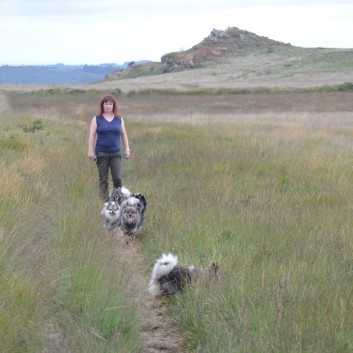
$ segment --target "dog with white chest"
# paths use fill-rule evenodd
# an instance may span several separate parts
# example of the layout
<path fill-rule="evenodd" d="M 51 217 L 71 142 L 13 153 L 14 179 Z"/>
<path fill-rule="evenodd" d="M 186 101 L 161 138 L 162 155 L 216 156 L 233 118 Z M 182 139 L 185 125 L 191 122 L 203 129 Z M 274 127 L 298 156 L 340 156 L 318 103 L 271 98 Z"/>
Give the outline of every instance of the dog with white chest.
<path fill-rule="evenodd" d="M 118 224 L 120 216 L 120 207 L 117 201 L 109 201 L 105 203 L 101 212 L 101 214 L 103 217 L 103 228 L 108 231 L 112 230 L 118 226 Z"/>

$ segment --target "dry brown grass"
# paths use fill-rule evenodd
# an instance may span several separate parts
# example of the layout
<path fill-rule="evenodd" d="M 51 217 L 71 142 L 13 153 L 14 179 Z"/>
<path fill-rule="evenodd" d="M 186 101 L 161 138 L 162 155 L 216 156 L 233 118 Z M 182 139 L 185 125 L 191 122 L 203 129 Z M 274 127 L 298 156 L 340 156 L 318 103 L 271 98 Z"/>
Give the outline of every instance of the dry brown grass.
<path fill-rule="evenodd" d="M 254 116 L 272 113 L 289 113 L 293 114 L 308 113 L 322 113 L 349 112 L 353 111 L 352 92 L 283 92 L 222 95 L 164 95 L 152 94 L 148 95 L 138 94 L 119 98 L 120 113 L 129 121 L 147 120 L 156 121 L 186 122 L 195 124 L 199 123 L 241 120 L 245 118 L 252 120 Z M 54 117 L 87 122 L 97 113 L 98 103 L 103 92 L 93 92 L 74 95 L 70 98 L 66 95 L 46 95 L 42 97 L 39 93 L 19 94 L 15 92 L 6 92 L 4 95 L 11 109 L 20 114 L 37 116 Z"/>
<path fill-rule="evenodd" d="M 19 142 L 33 143 L 26 154 L 19 152 L 16 160 L 8 150 L 3 153 L 4 180 L 1 184 L 10 198 L 20 203 L 19 185 L 31 195 L 24 205 L 25 219 L 33 218 L 25 239 L 36 239 L 41 246 L 30 258 L 41 259 L 32 263 L 40 266 L 47 251 L 37 233 L 41 213 L 29 205 L 52 200 L 48 196 L 52 190 L 58 199 L 46 211 L 48 215 L 61 209 L 65 211 L 57 217 L 46 246 L 63 242 L 63 248 L 55 248 L 56 260 L 62 259 L 65 270 L 70 267 L 77 269 L 70 274 L 74 288 L 66 298 L 66 308 L 76 315 L 82 293 L 94 303 L 86 308 L 102 313 L 103 303 L 108 323 L 116 317 L 110 308 L 121 307 L 111 286 L 125 288 L 132 304 L 144 301 L 134 286 L 146 287 L 148 280 L 143 272 L 152 266 L 157 252 L 177 249 L 184 263 L 193 264 L 210 259 L 219 261 L 230 282 L 224 281 L 214 290 L 215 295 L 202 297 L 202 290 L 193 291 L 191 300 L 177 301 L 173 307 L 179 323 L 185 327 L 187 340 L 211 352 L 218 352 L 217 339 L 232 352 L 239 341 L 246 351 L 270 351 L 272 346 L 280 350 L 283 344 L 306 351 L 311 342 L 318 346 L 317 352 L 329 352 L 335 344 L 337 325 L 343 333 L 351 323 L 351 308 L 347 305 L 351 291 L 346 285 L 350 273 L 351 225 L 351 175 L 353 140 L 351 93 L 335 92 L 282 93 L 231 95 L 124 95 L 120 98 L 121 112 L 126 119 L 133 155 L 125 165 L 128 186 L 135 185 L 149 197 L 149 212 L 145 238 L 141 242 L 141 252 L 131 253 L 137 275 L 132 280 L 130 273 L 122 270 L 129 264 L 120 254 L 128 255 L 126 247 L 116 243 L 117 250 L 101 241 L 97 220 L 100 203 L 92 198 L 97 175 L 85 155 L 89 122 L 96 111 L 101 92 L 89 92 L 76 95 L 7 92 L 4 98 L 11 112 L 18 116 L 15 122 L 3 119 L 4 132 L 10 124 L 17 124 L 13 134 Z M 161 339 L 156 333 L 155 322 L 143 322 L 143 335 L 152 351 Z M 54 316 L 44 325 L 47 336 L 53 336 L 48 346 L 57 347 L 60 320 Z M 21 131 L 22 121 L 34 120 L 42 117 L 44 129 L 34 134 Z M 95 270 L 102 268 L 102 282 L 97 295 L 89 296 L 95 289 Z M 84 353 L 93 336 L 83 328 L 81 332 Z M 154 315 L 160 315 L 159 307 L 137 306 L 145 317 L 154 318 L 144 311 L 155 310 Z M 117 285 L 116 276 L 130 283 L 133 287 Z M 55 272 L 57 265 L 51 257 L 47 261 Z M 76 342 L 77 332 L 64 343 Z M 73 263 L 68 266 L 68 254 L 73 252 Z M 115 338 L 112 334 L 106 344 L 113 346 Z M 95 311 L 91 325 L 95 328 L 97 324 Z M 60 119 L 77 120 L 74 125 Z M 48 272 L 49 283 L 57 283 Z M 160 199 L 165 199 L 169 207 L 164 206 Z M 15 161 L 19 166 L 13 166 L 7 161 Z M 206 196 L 200 199 L 200 189 Z M 218 204 L 215 209 L 209 199 Z M 50 228 L 44 223 L 43 232 Z M 134 259 L 143 253 L 145 258 Z M 38 157 L 36 147 L 42 151 Z M 263 335 L 256 337 L 260 329 Z M 327 294 L 321 290 L 321 283 Z"/>

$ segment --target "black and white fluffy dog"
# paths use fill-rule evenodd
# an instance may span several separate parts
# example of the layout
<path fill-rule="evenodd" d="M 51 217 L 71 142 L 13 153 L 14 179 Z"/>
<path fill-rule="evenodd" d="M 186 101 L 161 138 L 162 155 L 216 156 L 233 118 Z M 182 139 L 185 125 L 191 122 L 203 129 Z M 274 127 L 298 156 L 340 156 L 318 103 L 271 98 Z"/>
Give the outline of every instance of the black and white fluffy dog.
<path fill-rule="evenodd" d="M 146 215 L 147 205 L 147 201 L 142 193 L 133 193 L 122 202 L 120 209 L 119 225 L 125 235 L 133 236 L 137 236 L 141 231 L 143 227 Z"/>
<path fill-rule="evenodd" d="M 119 226 L 121 204 L 132 195 L 130 191 L 124 186 L 120 188 L 114 188 L 108 200 L 104 204 L 101 213 L 103 217 L 103 228 L 108 231 L 112 231 Z"/>
<path fill-rule="evenodd" d="M 178 257 L 170 253 L 166 254 L 163 254 L 156 262 L 153 269 L 148 291 L 152 296 L 169 295 L 173 295 L 184 290 L 187 286 L 196 282 L 200 281 L 206 284 L 213 279 L 218 279 L 219 271 L 219 267 L 217 263 L 212 263 L 211 267 L 198 267 L 192 266 L 188 267 L 178 266 Z"/>

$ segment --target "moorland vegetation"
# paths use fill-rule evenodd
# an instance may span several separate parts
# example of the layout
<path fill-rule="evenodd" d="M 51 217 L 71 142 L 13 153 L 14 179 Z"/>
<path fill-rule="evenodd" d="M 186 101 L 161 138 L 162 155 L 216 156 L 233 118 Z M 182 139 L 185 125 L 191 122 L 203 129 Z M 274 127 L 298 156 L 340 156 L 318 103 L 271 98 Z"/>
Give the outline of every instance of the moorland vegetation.
<path fill-rule="evenodd" d="M 146 344 L 145 333 L 153 333 L 153 328 L 146 328 L 140 312 L 140 288 L 133 280 L 135 271 L 142 272 L 147 284 L 153 264 L 163 251 L 176 253 L 183 265 L 202 265 L 217 262 L 221 269 L 221 280 L 208 286 L 197 286 L 165 302 L 166 312 L 183 339 L 181 345 L 163 351 L 220 353 L 253 352 L 353 352 L 352 329 L 352 256 L 353 112 L 352 93 L 353 69 L 347 61 L 352 52 L 338 50 L 317 60 L 308 59 L 316 51 L 300 49 L 308 60 L 288 61 L 287 66 L 279 60 L 266 75 L 261 75 L 259 67 L 247 65 L 250 61 L 269 65 L 277 50 L 266 54 L 249 52 L 249 57 L 220 57 L 203 68 L 157 75 L 106 81 L 95 86 L 4 86 L 1 94 L 0 197 L 0 347 L 3 352 L 158 352 Z M 117 261 L 114 245 L 102 230 L 95 166 L 86 158 L 89 122 L 96 111 L 99 98 L 108 91 L 118 96 L 129 133 L 132 156 L 124 165 L 124 180 L 128 188 L 144 193 L 149 203 L 145 230 L 135 245 L 143 265 L 142 269 Z M 225 63 L 237 62 L 233 69 L 249 74 L 230 77 L 231 71 L 225 71 Z M 284 51 L 295 50 L 286 45 Z"/>

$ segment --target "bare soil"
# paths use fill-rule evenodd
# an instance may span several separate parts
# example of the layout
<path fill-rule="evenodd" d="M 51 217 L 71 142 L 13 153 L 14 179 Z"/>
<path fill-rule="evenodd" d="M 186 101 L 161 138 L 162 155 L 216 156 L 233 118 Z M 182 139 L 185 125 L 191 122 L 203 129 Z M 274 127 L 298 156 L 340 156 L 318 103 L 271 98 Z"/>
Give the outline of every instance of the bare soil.
<path fill-rule="evenodd" d="M 129 279 L 129 286 L 128 293 L 132 295 L 129 299 L 137 309 L 142 329 L 142 337 L 148 350 L 146 353 L 181 353 L 186 352 L 184 342 L 178 330 L 171 317 L 168 316 L 167 298 L 152 298 L 147 291 L 150 279 L 146 273 L 146 267 L 142 256 L 139 250 L 140 243 L 138 239 L 133 240 L 127 236 L 124 237 L 120 229 L 114 236 L 110 235 L 107 239 L 107 245 L 111 251 L 118 268 L 126 272 Z"/>

